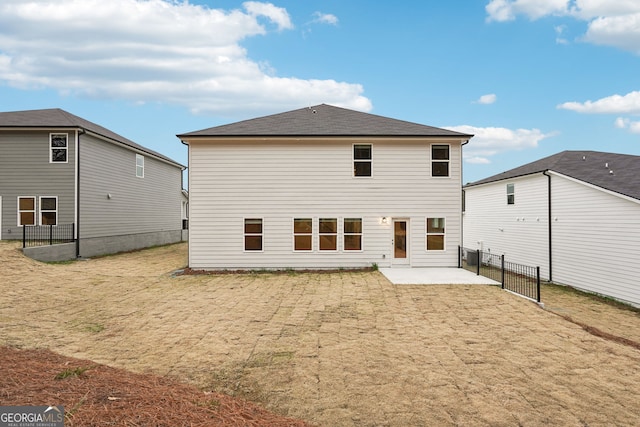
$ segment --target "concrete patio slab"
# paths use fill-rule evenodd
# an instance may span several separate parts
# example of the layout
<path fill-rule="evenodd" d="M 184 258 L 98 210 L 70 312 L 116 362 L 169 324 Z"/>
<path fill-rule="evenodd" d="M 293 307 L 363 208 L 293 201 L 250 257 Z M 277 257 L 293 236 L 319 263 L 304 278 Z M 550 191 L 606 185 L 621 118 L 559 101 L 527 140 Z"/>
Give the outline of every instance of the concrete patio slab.
<path fill-rule="evenodd" d="M 475 274 L 467 270 L 460 268 L 380 268 L 379 270 L 389 281 L 395 285 L 438 285 L 461 284 L 500 285 L 500 283 L 489 278 Z"/>

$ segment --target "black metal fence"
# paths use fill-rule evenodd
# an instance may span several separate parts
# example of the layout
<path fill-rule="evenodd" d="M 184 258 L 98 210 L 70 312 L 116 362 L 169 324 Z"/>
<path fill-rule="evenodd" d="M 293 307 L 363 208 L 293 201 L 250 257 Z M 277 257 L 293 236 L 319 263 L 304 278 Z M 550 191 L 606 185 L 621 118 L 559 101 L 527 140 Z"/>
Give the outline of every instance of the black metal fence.
<path fill-rule="evenodd" d="M 27 225 L 23 226 L 23 248 L 27 247 L 44 246 L 57 244 L 75 242 L 75 224 L 71 224 L 31 226 Z"/>
<path fill-rule="evenodd" d="M 504 255 L 497 255 L 478 250 L 463 248 L 461 247 L 459 253 L 459 267 L 463 268 L 501 283 L 502 288 L 519 294 L 534 300 L 540 303 L 540 267 L 534 267 L 505 261 Z"/>

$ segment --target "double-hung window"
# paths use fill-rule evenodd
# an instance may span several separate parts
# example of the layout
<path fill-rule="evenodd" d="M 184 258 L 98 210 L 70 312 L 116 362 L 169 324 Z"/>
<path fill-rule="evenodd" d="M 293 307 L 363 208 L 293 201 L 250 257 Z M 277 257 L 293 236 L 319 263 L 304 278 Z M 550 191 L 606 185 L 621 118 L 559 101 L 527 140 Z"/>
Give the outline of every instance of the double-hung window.
<path fill-rule="evenodd" d="M 372 144 L 353 144 L 354 177 L 372 177 Z"/>
<path fill-rule="evenodd" d="M 42 196 L 44 197 L 40 197 L 40 225 L 57 225 L 58 206 L 58 202 L 57 197 L 46 197 Z"/>
<path fill-rule="evenodd" d="M 263 251 L 263 220 L 258 218 L 249 218 L 244 220 L 244 247 L 245 251 Z"/>
<path fill-rule="evenodd" d="M 506 188 L 507 190 L 507 205 L 511 205 L 515 204 L 515 185 L 513 184 L 507 184 Z"/>
<path fill-rule="evenodd" d="M 432 169 L 431 167 L 433 177 L 448 177 L 450 172 L 449 170 L 450 156 L 450 145 L 441 145 L 435 144 L 431 146 L 431 161 Z"/>
<path fill-rule="evenodd" d="M 445 250 L 445 218 L 427 218 L 426 225 L 426 250 Z"/>
<path fill-rule="evenodd" d="M 294 243 L 294 251 L 312 251 L 313 231 L 313 222 L 311 218 L 295 218 L 293 223 Z"/>
<path fill-rule="evenodd" d="M 358 251 L 362 250 L 362 218 L 346 218 L 343 220 L 344 244 L 344 251 Z"/>
<path fill-rule="evenodd" d="M 144 156 L 140 155 L 141 154 L 136 154 L 136 177 L 143 178 L 144 178 Z"/>
<path fill-rule="evenodd" d="M 36 197 L 18 197 L 18 226 L 31 225 L 36 225 Z"/>
<path fill-rule="evenodd" d="M 67 163 L 68 159 L 68 134 L 50 134 L 50 163 Z"/>
<path fill-rule="evenodd" d="M 322 251 L 327 250 L 331 250 L 333 251 L 337 250 L 337 218 L 319 218 L 319 249 Z"/>

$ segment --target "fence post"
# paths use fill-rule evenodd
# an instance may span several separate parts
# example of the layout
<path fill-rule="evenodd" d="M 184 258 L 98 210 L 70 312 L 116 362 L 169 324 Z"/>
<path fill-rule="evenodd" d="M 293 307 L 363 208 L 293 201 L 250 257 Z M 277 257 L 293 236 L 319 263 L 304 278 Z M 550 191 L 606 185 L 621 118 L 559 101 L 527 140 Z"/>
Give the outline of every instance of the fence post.
<path fill-rule="evenodd" d="M 21 247 L 25 248 L 26 246 L 26 231 L 27 225 L 23 225 L 23 246 Z"/>
<path fill-rule="evenodd" d="M 480 275 L 481 254 L 481 252 L 478 248 L 476 251 L 477 256 L 476 261 L 477 259 L 477 264 L 476 269 L 477 275 Z"/>
<path fill-rule="evenodd" d="M 503 253 L 501 256 L 501 286 L 503 290 L 505 287 L 505 257 Z"/>
<path fill-rule="evenodd" d="M 458 268 L 461 268 L 462 266 L 462 248 L 459 244 L 458 249 Z"/>
<path fill-rule="evenodd" d="M 541 290 L 540 270 L 540 267 L 538 266 L 536 267 L 537 285 L 537 302 L 540 303 L 541 301 L 541 294 L 540 296 Z"/>
<path fill-rule="evenodd" d="M 53 225 L 50 224 L 49 227 L 49 245 L 53 245 Z"/>

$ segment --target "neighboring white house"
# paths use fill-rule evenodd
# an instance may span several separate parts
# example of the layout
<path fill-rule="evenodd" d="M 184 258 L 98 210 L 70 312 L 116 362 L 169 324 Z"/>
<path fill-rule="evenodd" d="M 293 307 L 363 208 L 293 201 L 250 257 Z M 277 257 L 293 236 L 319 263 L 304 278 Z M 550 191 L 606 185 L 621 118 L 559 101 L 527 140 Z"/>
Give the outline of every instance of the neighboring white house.
<path fill-rule="evenodd" d="M 588 151 L 565 151 L 479 181 L 468 184 L 464 187 L 465 202 L 463 243 L 465 247 L 505 255 L 506 259 L 513 262 L 540 266 L 543 279 L 611 297 L 640 306 L 640 156 Z"/>
<path fill-rule="evenodd" d="M 352 268 L 372 266 L 435 267 L 458 267 L 458 247 L 461 241 L 461 147 L 473 136 L 461 133 L 321 104 L 316 106 L 178 135 L 189 148 L 189 266 L 194 269 L 257 269 Z"/>

